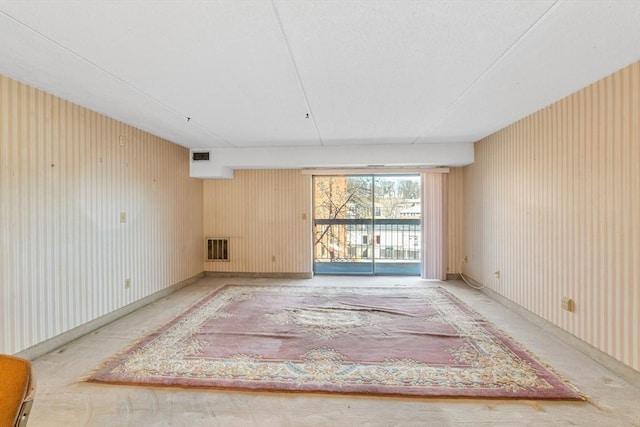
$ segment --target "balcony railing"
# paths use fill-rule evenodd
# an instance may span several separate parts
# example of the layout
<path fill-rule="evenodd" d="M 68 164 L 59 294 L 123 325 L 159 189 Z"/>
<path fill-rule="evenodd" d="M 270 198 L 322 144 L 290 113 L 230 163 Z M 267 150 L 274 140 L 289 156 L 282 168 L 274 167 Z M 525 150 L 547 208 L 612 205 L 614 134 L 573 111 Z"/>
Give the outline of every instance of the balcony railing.
<path fill-rule="evenodd" d="M 339 218 L 337 219 L 318 219 L 314 220 L 315 254 L 315 262 L 370 262 L 374 259 L 381 262 L 420 262 L 421 232 L 420 219 L 413 218 L 399 219 L 357 219 Z"/>

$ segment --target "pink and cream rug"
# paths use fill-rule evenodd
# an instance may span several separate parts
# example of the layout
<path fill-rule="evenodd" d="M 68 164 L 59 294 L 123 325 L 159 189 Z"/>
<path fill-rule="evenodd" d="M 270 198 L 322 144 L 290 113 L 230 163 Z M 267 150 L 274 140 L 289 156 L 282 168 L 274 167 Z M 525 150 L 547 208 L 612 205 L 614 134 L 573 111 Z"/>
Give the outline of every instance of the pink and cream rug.
<path fill-rule="evenodd" d="M 123 384 L 264 390 L 453 397 L 585 400 L 579 391 L 451 294 L 439 287 L 409 288 L 344 288 L 228 285 L 204 297 L 183 313 L 120 354 L 107 361 L 88 377 L 88 381 Z"/>

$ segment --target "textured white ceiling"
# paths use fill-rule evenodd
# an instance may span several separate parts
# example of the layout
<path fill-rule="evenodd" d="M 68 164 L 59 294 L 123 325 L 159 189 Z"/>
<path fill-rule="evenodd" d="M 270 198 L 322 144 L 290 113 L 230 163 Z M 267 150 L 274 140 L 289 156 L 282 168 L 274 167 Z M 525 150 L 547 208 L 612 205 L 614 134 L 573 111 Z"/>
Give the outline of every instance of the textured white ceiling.
<path fill-rule="evenodd" d="M 640 0 L 568 1 L 537 0 L 399 1 L 16 1 L 0 0 L 0 72 L 190 148 L 304 147 L 361 144 L 393 144 L 473 142 L 640 58 Z"/>

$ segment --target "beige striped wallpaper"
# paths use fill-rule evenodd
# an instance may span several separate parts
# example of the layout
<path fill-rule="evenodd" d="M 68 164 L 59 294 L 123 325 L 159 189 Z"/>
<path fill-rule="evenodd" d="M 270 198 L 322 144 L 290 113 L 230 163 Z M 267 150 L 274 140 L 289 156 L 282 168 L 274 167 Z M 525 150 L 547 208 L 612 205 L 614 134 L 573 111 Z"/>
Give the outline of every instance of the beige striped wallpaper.
<path fill-rule="evenodd" d="M 0 353 L 15 353 L 83 324 L 202 272 L 202 181 L 189 178 L 188 150 L 181 147 L 3 76 L 0 76 L 0 298 Z M 130 279 L 130 289 L 125 289 L 125 279 Z M 120 220 L 121 211 L 125 214 L 126 223 Z"/>
<path fill-rule="evenodd" d="M 475 164 L 464 168 L 464 223 L 462 256 L 469 255 L 469 263 L 463 268 L 467 274 L 500 294 L 571 333 L 636 370 L 640 370 L 640 61 L 500 131 L 475 145 Z M 576 308 L 573 313 L 561 309 L 561 297 L 574 298 Z M 500 279 L 492 274 L 499 269 Z"/>
<path fill-rule="evenodd" d="M 311 175 L 303 175 L 300 170 L 236 170 L 232 180 L 209 180 L 204 182 L 204 237 L 221 237 L 230 239 L 230 262 L 205 262 L 205 271 L 214 272 L 255 273 L 312 273 L 311 210 Z"/>

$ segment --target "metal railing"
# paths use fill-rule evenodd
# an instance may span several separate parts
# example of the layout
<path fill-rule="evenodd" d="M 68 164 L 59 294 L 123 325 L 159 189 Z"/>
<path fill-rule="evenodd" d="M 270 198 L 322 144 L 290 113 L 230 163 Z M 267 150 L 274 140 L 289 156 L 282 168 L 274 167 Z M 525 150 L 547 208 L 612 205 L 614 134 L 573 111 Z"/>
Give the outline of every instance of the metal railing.
<path fill-rule="evenodd" d="M 419 262 L 421 247 L 421 219 L 410 218 L 402 219 L 314 219 L 315 255 L 316 262 L 353 262 L 377 260 L 386 262 L 403 261 L 414 261 Z"/>

